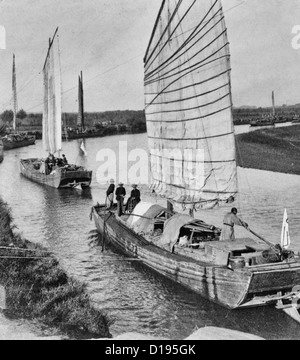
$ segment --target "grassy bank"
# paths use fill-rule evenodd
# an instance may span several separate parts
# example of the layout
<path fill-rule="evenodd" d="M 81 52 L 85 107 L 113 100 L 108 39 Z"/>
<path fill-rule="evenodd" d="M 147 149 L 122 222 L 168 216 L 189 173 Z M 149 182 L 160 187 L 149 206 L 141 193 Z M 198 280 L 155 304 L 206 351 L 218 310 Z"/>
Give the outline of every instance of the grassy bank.
<path fill-rule="evenodd" d="M 0 284 L 6 288 L 7 313 L 19 318 L 34 320 L 74 337 L 91 337 L 106 338 L 110 336 L 107 318 L 98 310 L 94 308 L 88 295 L 85 286 L 67 275 L 54 256 L 41 246 L 25 240 L 15 232 L 10 211 L 5 203 L 0 198 Z"/>
<path fill-rule="evenodd" d="M 237 159 L 238 165 L 247 168 L 251 168 L 300 175 L 300 125 L 294 125 L 287 127 L 262 129 L 236 136 L 237 152 Z"/>

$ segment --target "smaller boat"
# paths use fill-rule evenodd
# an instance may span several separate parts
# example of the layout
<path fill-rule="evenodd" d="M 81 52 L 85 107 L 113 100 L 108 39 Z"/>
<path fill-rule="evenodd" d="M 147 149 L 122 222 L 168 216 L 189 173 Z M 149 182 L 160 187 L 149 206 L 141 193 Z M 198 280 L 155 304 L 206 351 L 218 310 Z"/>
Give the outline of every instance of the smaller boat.
<path fill-rule="evenodd" d="M 10 134 L 5 135 L 2 139 L 4 147 L 4 150 L 11 150 L 17 148 L 33 145 L 34 145 L 36 140 L 35 136 L 31 136 L 26 134 L 18 133 L 17 130 L 17 93 L 16 76 L 15 55 L 13 55 L 12 81 L 13 104 L 13 132 Z"/>
<path fill-rule="evenodd" d="M 256 127 L 271 126 L 275 126 L 275 119 L 255 119 L 250 122 L 250 126 L 252 127 Z"/>
<path fill-rule="evenodd" d="M 0 164 L 3 160 L 4 156 L 4 148 L 2 140 L 0 138 Z"/>
<path fill-rule="evenodd" d="M 258 127 L 271 126 L 275 126 L 276 120 L 277 120 L 275 104 L 275 98 L 274 91 L 272 91 L 272 114 L 265 118 L 263 117 L 260 119 L 256 119 L 251 121 L 250 124 L 251 127 Z"/>
<path fill-rule="evenodd" d="M 60 61 L 59 56 L 60 53 L 59 48 L 57 29 L 49 46 L 48 52 L 43 70 L 44 76 L 44 101 L 43 124 L 43 148 L 49 155 L 46 159 L 40 158 L 21 159 L 20 164 L 21 174 L 32 181 L 48 186 L 56 188 L 74 188 L 79 186 L 85 188 L 90 186 L 92 178 L 92 171 L 88 171 L 84 167 L 71 164 L 70 165 L 64 156 L 60 157 L 62 146 L 62 134 L 61 83 Z M 54 154 L 58 154 L 55 158 Z"/>
<path fill-rule="evenodd" d="M 84 102 L 83 79 L 82 71 L 79 77 L 78 90 L 78 101 L 79 109 L 78 107 L 77 128 L 75 129 L 67 129 L 66 123 L 65 126 L 65 130 L 63 134 L 62 135 L 62 139 L 65 140 L 69 140 L 100 137 L 104 136 L 104 129 L 87 129 L 85 126 Z"/>
<path fill-rule="evenodd" d="M 300 116 L 299 115 L 295 115 L 294 117 L 293 115 L 292 122 L 293 124 L 298 123 L 300 123 Z"/>
<path fill-rule="evenodd" d="M 36 140 L 35 136 L 32 136 L 23 134 L 13 133 L 14 134 L 9 134 L 3 137 L 2 136 L 3 147 L 4 145 L 4 150 L 11 150 L 17 148 L 33 145 L 35 144 Z"/>
<path fill-rule="evenodd" d="M 21 160 L 21 171 L 22 175 L 31 180 L 38 183 L 56 188 L 86 188 L 90 186 L 92 178 L 92 171 L 88 171 L 84 168 L 76 165 L 57 166 L 48 174 L 45 169 L 45 161 L 42 159 L 27 159 L 25 160 Z"/>

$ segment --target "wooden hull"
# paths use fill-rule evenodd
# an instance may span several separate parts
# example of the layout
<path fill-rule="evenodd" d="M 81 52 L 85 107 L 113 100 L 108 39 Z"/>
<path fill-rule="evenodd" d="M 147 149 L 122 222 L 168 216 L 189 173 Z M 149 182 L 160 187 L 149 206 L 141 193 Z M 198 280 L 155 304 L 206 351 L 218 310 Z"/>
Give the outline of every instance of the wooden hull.
<path fill-rule="evenodd" d="M 18 141 L 9 141 L 5 139 L 3 139 L 4 150 L 11 150 L 17 148 L 25 147 L 27 146 L 34 145 L 35 143 L 35 137 L 32 137 L 30 138 Z"/>
<path fill-rule="evenodd" d="M 95 207 L 92 212 L 96 227 L 99 233 L 106 238 L 107 243 L 111 244 L 125 255 L 138 260 L 149 268 L 199 294 L 205 298 L 228 308 L 232 309 L 268 305 L 272 303 L 272 297 L 276 295 L 279 291 L 288 292 L 297 284 L 300 284 L 300 263 L 292 265 L 281 262 L 276 268 L 275 264 L 262 266 L 254 266 L 250 268 L 239 269 L 234 271 L 226 266 L 215 266 L 184 256 L 172 253 L 156 246 L 134 232 L 120 218 L 116 217 L 114 213 L 99 214 Z"/>
<path fill-rule="evenodd" d="M 21 174 L 32 181 L 43 185 L 52 187 L 57 188 L 72 188 L 81 185 L 82 188 L 90 186 L 92 179 L 92 171 L 80 170 L 70 171 L 64 168 L 57 167 L 53 173 L 48 175 L 43 174 L 38 170 L 34 170 L 31 164 L 39 159 L 27 159 L 25 160 L 21 160 L 20 165 L 21 170 Z"/>
<path fill-rule="evenodd" d="M 0 164 L 3 160 L 4 156 L 4 148 L 2 140 L 0 138 Z"/>

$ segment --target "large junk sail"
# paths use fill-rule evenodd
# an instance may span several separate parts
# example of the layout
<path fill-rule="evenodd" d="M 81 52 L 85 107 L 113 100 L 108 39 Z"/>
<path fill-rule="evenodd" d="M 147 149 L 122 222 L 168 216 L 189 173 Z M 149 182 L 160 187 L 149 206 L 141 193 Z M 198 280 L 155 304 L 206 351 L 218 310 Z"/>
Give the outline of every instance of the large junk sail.
<path fill-rule="evenodd" d="M 13 101 L 13 130 L 16 130 L 17 114 L 17 107 L 18 109 L 17 100 L 17 95 L 16 76 L 16 70 L 15 59 L 15 55 L 13 55 L 13 60 L 12 79 L 12 83 Z"/>
<path fill-rule="evenodd" d="M 213 206 L 226 201 L 237 193 L 237 175 L 231 91 L 229 45 L 222 6 L 220 0 L 164 0 L 162 4 L 144 60 L 145 64 L 145 87 L 146 115 L 151 163 L 152 186 L 155 192 L 186 208 L 194 209 Z"/>
<path fill-rule="evenodd" d="M 43 142 L 44 150 L 52 154 L 53 154 L 61 150 L 62 146 L 62 131 L 61 127 L 62 122 L 61 95 L 61 72 L 60 67 L 59 44 L 57 30 L 50 44 L 43 71 L 44 77 L 44 101 L 43 124 Z"/>

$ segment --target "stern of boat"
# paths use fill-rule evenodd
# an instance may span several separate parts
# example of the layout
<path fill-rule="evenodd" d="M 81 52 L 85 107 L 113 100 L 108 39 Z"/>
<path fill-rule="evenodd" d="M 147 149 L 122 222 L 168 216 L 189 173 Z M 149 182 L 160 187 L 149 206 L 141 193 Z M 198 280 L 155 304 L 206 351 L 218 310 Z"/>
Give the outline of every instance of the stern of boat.
<path fill-rule="evenodd" d="M 247 293 L 239 307 L 243 308 L 248 307 L 271 305 L 278 305 L 278 301 L 284 299 L 292 299 L 293 297 L 295 287 L 300 287 L 300 262 L 294 259 L 293 259 L 282 262 L 251 266 L 247 269 L 251 272 L 251 279 Z"/>
<path fill-rule="evenodd" d="M 80 188 L 82 189 L 90 187 L 92 179 L 92 171 L 88 171 L 84 169 L 71 171 L 66 169 L 62 169 L 61 175 L 61 179 L 60 183 L 59 188 Z"/>

